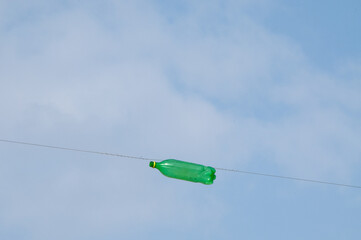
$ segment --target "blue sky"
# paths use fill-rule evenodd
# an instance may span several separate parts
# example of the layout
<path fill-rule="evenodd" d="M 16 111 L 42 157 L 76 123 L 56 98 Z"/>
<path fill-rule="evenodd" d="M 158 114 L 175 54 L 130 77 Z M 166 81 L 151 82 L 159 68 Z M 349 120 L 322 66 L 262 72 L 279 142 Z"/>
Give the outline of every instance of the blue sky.
<path fill-rule="evenodd" d="M 15 1 L 0 1 L 0 138 L 163 159 L 174 158 L 213 166 L 360 185 L 361 149 L 361 48 L 361 25 L 358 14 L 361 4 L 356 1 L 299 2 L 295 1 L 166 1 Z M 361 231 L 361 194 L 360 190 L 261 177 L 218 171 L 215 184 L 208 186 L 170 179 L 149 168 L 147 162 L 5 144 L 0 143 L 0 239 L 7 239 L 313 239 L 359 239 Z"/>
<path fill-rule="evenodd" d="M 358 43 L 361 39 L 361 34 L 358 14 L 360 10 L 361 6 L 357 1 L 345 1 L 343 2 L 332 0 L 327 2 L 321 1 L 281 1 L 273 2 L 272 11 L 257 16 L 258 20 L 273 32 L 284 35 L 296 41 L 299 46 L 301 47 L 311 63 L 317 66 L 320 70 L 330 71 L 334 70 L 339 65 L 346 61 L 359 61 L 361 49 Z"/>

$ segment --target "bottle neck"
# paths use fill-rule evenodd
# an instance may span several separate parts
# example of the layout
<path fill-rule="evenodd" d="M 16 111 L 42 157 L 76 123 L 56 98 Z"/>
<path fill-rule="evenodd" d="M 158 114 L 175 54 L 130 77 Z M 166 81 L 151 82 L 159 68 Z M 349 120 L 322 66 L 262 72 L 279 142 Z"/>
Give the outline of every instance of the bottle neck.
<path fill-rule="evenodd" d="M 149 164 L 150 167 L 155 168 L 156 168 L 157 163 L 155 161 L 151 161 Z"/>

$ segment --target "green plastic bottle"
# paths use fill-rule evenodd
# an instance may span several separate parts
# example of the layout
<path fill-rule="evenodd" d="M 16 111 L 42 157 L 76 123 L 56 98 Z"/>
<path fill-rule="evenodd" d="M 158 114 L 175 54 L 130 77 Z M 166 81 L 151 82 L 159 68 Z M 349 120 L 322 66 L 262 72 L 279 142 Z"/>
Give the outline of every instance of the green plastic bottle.
<path fill-rule="evenodd" d="M 202 165 L 173 159 L 168 159 L 161 162 L 157 162 L 151 161 L 148 165 L 153 168 L 157 168 L 162 174 L 168 177 L 189 181 L 202 183 L 208 185 L 212 184 L 216 178 L 215 174 L 216 170 L 212 167 Z"/>

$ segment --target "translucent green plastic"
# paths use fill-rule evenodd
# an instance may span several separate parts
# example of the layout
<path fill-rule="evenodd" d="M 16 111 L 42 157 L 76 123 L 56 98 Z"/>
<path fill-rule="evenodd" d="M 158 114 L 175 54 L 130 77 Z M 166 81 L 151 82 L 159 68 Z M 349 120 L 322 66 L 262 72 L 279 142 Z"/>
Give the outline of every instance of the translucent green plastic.
<path fill-rule="evenodd" d="M 208 185 L 212 184 L 216 177 L 215 174 L 216 170 L 213 167 L 205 166 L 198 164 L 171 159 L 168 159 L 161 162 L 157 162 L 151 161 L 149 166 L 153 168 L 157 168 L 162 174 L 168 177 L 173 178 L 194 182 L 198 183 L 202 183 Z"/>

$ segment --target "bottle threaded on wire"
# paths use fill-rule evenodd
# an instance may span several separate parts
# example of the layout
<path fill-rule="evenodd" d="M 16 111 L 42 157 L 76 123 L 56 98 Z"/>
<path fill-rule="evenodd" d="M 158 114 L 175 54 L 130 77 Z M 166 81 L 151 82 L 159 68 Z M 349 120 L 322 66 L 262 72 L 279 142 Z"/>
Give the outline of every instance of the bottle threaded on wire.
<path fill-rule="evenodd" d="M 189 162 L 182 161 L 174 159 L 169 159 L 159 162 L 151 161 L 149 164 L 150 167 L 158 169 L 162 174 L 168 177 L 192 182 L 201 183 L 208 185 L 212 184 L 216 177 L 215 172 L 217 171 L 212 167 L 206 166 Z"/>

